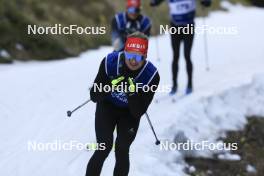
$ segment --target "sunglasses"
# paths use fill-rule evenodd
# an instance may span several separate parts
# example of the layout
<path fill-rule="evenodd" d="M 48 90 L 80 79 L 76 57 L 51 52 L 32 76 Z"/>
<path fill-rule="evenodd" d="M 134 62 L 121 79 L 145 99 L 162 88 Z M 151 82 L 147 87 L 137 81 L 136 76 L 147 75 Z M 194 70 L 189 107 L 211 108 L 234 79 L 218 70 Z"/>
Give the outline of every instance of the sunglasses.
<path fill-rule="evenodd" d="M 133 7 L 129 7 L 127 10 L 127 13 L 130 14 L 136 14 L 140 13 L 140 8 Z"/>
<path fill-rule="evenodd" d="M 132 60 L 133 59 L 137 61 L 135 62 L 140 62 L 144 60 L 144 56 L 139 54 L 127 52 L 124 52 L 126 60 L 127 59 L 128 60 Z"/>

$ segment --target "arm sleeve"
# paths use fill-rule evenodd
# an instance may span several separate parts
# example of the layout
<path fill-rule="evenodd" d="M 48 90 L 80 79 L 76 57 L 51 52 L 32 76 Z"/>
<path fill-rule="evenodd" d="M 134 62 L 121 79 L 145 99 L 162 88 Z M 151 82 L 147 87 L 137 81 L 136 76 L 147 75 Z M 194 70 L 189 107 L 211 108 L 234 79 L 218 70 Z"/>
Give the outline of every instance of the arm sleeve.
<path fill-rule="evenodd" d="M 126 38 L 124 32 L 120 30 L 119 31 L 118 25 L 116 19 L 117 18 L 113 18 L 112 23 L 112 28 L 111 39 L 112 45 L 114 48 L 114 50 L 118 51 L 122 50 L 123 46 L 124 48 L 125 38 Z"/>
<path fill-rule="evenodd" d="M 111 85 L 111 83 L 105 71 L 105 58 L 104 58 L 101 63 L 99 69 L 99 70 L 92 86 L 90 90 L 90 97 L 93 102 L 98 102 L 104 100 L 104 98 L 110 93 L 108 92 L 104 92 L 104 89 L 102 89 L 102 91 L 99 90 L 100 86 L 102 87 L 106 85 Z"/>
<path fill-rule="evenodd" d="M 160 77 L 158 73 L 157 72 L 153 79 L 150 83 L 149 86 L 153 86 L 153 90 L 155 91 L 150 91 L 146 92 L 140 91 L 137 93 L 133 94 L 133 95 L 128 97 L 128 103 L 130 112 L 134 118 L 140 118 L 147 110 L 154 96 L 155 92 L 158 87 L 160 79 Z"/>
<path fill-rule="evenodd" d="M 111 33 L 112 45 L 116 39 L 119 38 L 121 39 L 122 35 L 118 29 L 117 22 L 116 23 L 116 19 L 115 16 L 112 20 L 111 27 L 112 32 Z"/>
<path fill-rule="evenodd" d="M 150 34 L 152 25 L 150 24 L 149 26 L 144 33 L 145 33 L 145 36 L 146 34 L 149 38 Z"/>

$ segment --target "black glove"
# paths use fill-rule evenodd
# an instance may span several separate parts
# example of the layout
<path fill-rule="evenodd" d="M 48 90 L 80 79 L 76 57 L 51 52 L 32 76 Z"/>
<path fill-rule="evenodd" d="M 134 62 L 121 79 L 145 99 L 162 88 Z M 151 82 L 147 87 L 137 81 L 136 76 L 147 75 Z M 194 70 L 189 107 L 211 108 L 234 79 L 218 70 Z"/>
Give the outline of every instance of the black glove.
<path fill-rule="evenodd" d="M 211 6 L 211 0 L 202 0 L 201 3 L 204 7 L 208 7 Z"/>
<path fill-rule="evenodd" d="M 158 6 L 163 0 L 151 0 L 150 5 L 150 6 L 155 7 L 153 6 Z"/>

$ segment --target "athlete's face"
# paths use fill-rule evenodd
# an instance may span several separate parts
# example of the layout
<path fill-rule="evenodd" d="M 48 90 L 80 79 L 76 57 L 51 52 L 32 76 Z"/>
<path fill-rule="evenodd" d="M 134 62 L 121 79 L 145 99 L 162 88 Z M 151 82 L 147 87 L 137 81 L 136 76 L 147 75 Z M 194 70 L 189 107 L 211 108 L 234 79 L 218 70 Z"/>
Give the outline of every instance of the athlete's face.
<path fill-rule="evenodd" d="M 133 20 L 138 19 L 136 18 L 140 15 L 137 13 L 129 13 L 128 16 L 131 20 Z"/>
<path fill-rule="evenodd" d="M 140 53 L 134 52 L 126 52 L 125 55 L 126 58 L 125 61 L 126 64 L 129 69 L 135 71 L 133 70 L 137 70 L 142 67 L 145 61 L 146 56 L 141 55 Z"/>
<path fill-rule="evenodd" d="M 129 19 L 134 20 L 139 16 L 140 12 L 140 8 L 131 7 L 127 9 L 127 14 Z"/>

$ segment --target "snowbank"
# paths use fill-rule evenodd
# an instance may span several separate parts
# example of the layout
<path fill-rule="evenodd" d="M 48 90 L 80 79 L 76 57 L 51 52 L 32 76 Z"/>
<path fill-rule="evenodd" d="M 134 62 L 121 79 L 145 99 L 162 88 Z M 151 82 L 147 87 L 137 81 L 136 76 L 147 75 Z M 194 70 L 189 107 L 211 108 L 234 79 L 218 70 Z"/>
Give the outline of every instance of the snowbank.
<path fill-rule="evenodd" d="M 163 129 L 167 129 L 162 135 L 162 140 L 174 141 L 177 134 L 184 132 L 184 135 L 190 140 L 195 142 L 208 141 L 212 143 L 223 142 L 216 140 L 220 137 L 224 137 L 226 131 L 233 130 L 239 130 L 243 128 L 247 122 L 246 118 L 253 115 L 264 116 L 264 74 L 261 74 L 254 77 L 250 83 L 226 90 L 218 94 L 200 98 L 188 105 L 188 107 L 182 107 L 173 112 L 170 119 L 166 119 L 169 123 L 161 128 Z M 153 155 L 157 158 L 154 159 L 149 156 L 149 164 L 144 164 L 150 166 L 146 170 L 154 166 L 162 169 L 155 169 L 151 174 L 156 175 L 166 175 L 171 176 L 177 173 L 180 175 L 184 175 L 183 170 L 184 166 L 186 166 L 183 160 L 184 155 L 188 155 L 208 157 L 215 153 L 220 153 L 223 151 L 209 151 L 209 150 L 189 152 L 167 151 L 162 150 Z M 225 158 L 233 159 L 234 157 L 225 153 L 223 156 L 230 156 Z M 144 162 L 148 162 L 148 159 L 144 159 Z M 155 127 L 160 128 L 161 126 L 157 126 Z M 150 174 L 148 170 L 146 173 Z M 182 101 L 188 101 L 187 99 Z M 240 156 L 236 156 L 236 159 Z"/>

